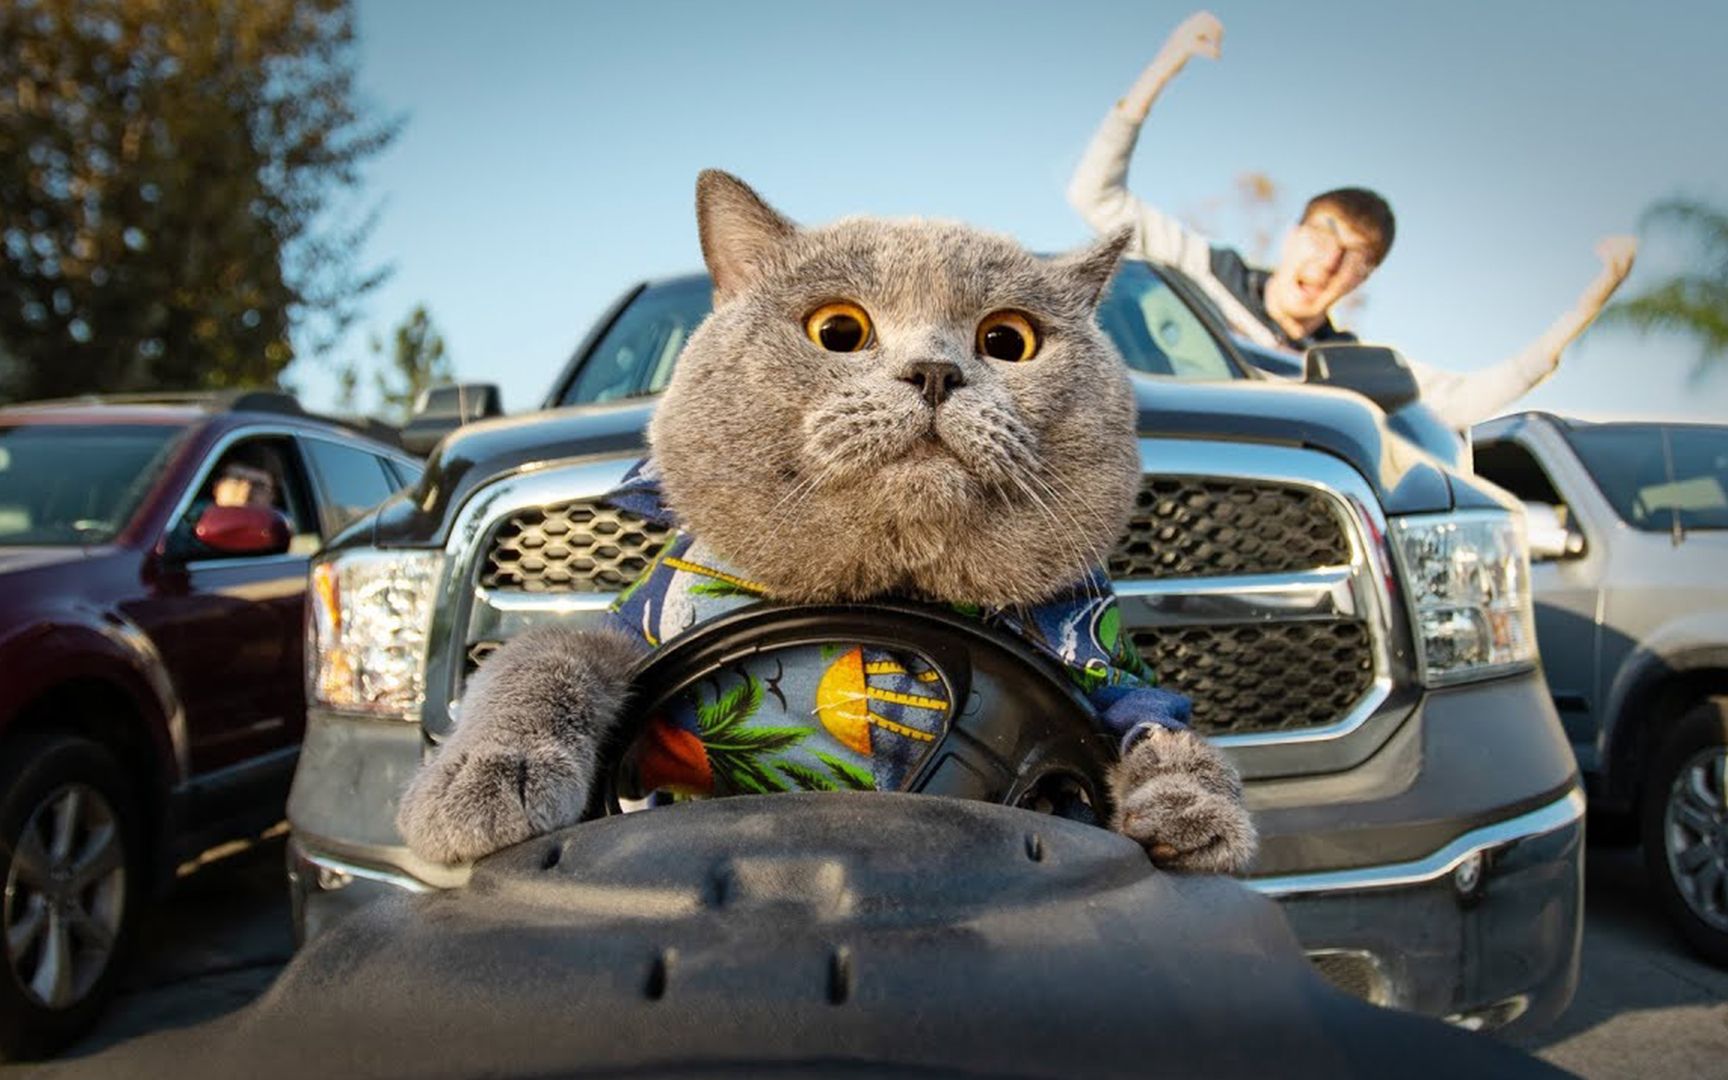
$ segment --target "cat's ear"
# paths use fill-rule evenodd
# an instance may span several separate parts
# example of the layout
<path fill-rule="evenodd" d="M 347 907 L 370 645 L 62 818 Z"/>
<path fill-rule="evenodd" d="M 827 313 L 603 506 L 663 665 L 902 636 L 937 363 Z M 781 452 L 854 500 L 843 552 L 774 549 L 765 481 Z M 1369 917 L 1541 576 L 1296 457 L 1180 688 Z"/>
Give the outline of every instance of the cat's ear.
<path fill-rule="evenodd" d="M 1090 245 L 1064 254 L 1052 260 L 1052 265 L 1082 291 L 1087 306 L 1095 306 L 1112 278 L 1122 255 L 1133 235 L 1133 226 L 1125 226 Z"/>
<path fill-rule="evenodd" d="M 711 169 L 700 172 L 697 183 L 697 213 L 700 241 L 704 259 L 713 280 L 717 299 L 724 300 L 754 281 L 771 258 L 797 233 L 796 225 L 769 206 L 748 185 L 726 172 Z"/>

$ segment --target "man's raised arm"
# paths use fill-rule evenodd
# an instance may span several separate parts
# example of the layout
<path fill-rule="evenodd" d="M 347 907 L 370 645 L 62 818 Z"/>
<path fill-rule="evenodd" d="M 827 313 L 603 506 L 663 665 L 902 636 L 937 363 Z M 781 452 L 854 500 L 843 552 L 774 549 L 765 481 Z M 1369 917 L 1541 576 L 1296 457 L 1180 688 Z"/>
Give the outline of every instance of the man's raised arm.
<path fill-rule="evenodd" d="M 1191 15 L 1179 25 L 1124 98 L 1115 104 L 1083 155 L 1068 188 L 1068 201 L 1097 233 L 1106 234 L 1129 224 L 1135 229 L 1128 254 L 1178 266 L 1190 272 L 1205 272 L 1210 255 L 1207 241 L 1183 228 L 1177 221 L 1133 196 L 1126 188 L 1127 167 L 1143 121 L 1159 92 L 1193 58 L 1200 55 L 1214 60 L 1220 56 L 1223 28 L 1216 16 L 1204 11 Z"/>
<path fill-rule="evenodd" d="M 1576 303 L 1525 349 L 1490 368 L 1464 373 L 1446 371 L 1419 364 L 1411 365 L 1421 387 L 1422 399 L 1450 427 L 1462 431 L 1505 410 L 1553 373 L 1565 348 L 1588 328 L 1629 273 L 1636 254 L 1636 240 L 1629 236 L 1612 236 L 1599 241 L 1596 250 L 1604 268 L 1579 297 Z"/>

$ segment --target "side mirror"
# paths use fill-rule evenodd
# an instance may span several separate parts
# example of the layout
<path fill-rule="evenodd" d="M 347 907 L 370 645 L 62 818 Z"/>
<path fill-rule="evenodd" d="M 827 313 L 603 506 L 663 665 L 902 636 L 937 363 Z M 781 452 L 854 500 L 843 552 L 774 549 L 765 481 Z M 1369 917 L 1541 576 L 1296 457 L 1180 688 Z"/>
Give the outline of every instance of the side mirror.
<path fill-rule="evenodd" d="M 1582 555 L 1585 547 L 1584 536 L 1563 523 L 1555 506 L 1526 500 L 1523 504 L 1526 515 L 1526 532 L 1532 562 L 1557 561 Z"/>
<path fill-rule="evenodd" d="M 221 554 L 233 556 L 265 556 L 282 554 L 288 551 L 292 537 L 289 525 L 279 512 L 265 507 L 236 507 L 210 506 L 199 516 L 194 528 L 194 536 L 208 548 Z"/>
<path fill-rule="evenodd" d="M 1348 389 L 1367 397 L 1388 414 L 1420 398 L 1420 391 L 1414 374 L 1400 354 L 1387 347 L 1349 343 L 1314 346 L 1304 354 L 1305 383 Z"/>
<path fill-rule="evenodd" d="M 495 384 L 461 383 L 429 388 L 421 393 L 406 424 L 401 428 L 400 439 L 403 448 L 416 455 L 425 456 L 448 434 L 467 423 L 503 414 L 499 389 Z"/>

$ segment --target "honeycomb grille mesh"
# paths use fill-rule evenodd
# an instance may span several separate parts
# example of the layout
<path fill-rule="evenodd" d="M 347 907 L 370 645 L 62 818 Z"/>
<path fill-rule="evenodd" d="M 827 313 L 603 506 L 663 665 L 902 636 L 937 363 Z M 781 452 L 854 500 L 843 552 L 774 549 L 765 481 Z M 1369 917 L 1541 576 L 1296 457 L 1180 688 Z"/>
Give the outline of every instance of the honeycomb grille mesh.
<path fill-rule="evenodd" d="M 1366 624 L 1348 619 L 1132 629 L 1132 639 L 1166 686 L 1192 697 L 1197 728 L 1210 734 L 1293 731 L 1333 723 L 1361 701 L 1374 682 L 1372 642 Z M 1143 480 L 1129 528 L 1109 561 L 1115 581 L 1302 572 L 1351 562 L 1350 540 L 1340 514 L 1323 491 L 1256 480 L 1151 476 Z M 532 593 L 607 593 L 622 590 L 644 571 L 670 537 L 672 531 L 592 500 L 576 500 L 516 511 L 494 531 L 478 580 L 483 587 Z M 470 673 L 500 642 L 472 642 L 462 668 Z"/>
<path fill-rule="evenodd" d="M 1321 493 L 1305 488 L 1250 481 L 1149 477 L 1142 484 L 1128 529 L 1108 561 L 1112 578 L 1126 580 L 1297 572 L 1349 562 L 1349 543 L 1340 519 Z M 529 592 L 609 592 L 624 588 L 649 564 L 670 535 L 669 530 L 593 501 L 582 500 L 523 510 L 511 516 L 496 532 L 479 581 L 484 587 L 518 589 Z"/>
<path fill-rule="evenodd" d="M 1349 711 L 1369 690 L 1374 677 L 1370 639 L 1365 624 L 1355 621 L 1310 621 L 1131 630 L 1132 641 L 1166 687 L 1190 696 L 1194 706 L 1194 726 L 1212 735 L 1294 730 L 1331 723 Z"/>
<path fill-rule="evenodd" d="M 1336 988 L 1371 1004 L 1386 1005 L 1390 1003 L 1390 992 L 1385 974 L 1378 960 L 1370 954 L 1351 950 L 1310 953 L 1308 958 L 1318 973 Z"/>
<path fill-rule="evenodd" d="M 1350 562 L 1350 545 L 1342 522 L 1325 495 L 1312 489 L 1257 481 L 1153 476 L 1142 482 L 1128 529 L 1108 561 L 1112 578 L 1124 580 L 1298 572 Z"/>
<path fill-rule="evenodd" d="M 480 584 L 487 588 L 512 589 L 533 593 L 574 592 L 611 592 L 623 589 L 645 570 L 671 535 L 671 530 L 593 501 L 581 500 L 521 510 L 510 517 L 496 530 L 480 574 Z"/>

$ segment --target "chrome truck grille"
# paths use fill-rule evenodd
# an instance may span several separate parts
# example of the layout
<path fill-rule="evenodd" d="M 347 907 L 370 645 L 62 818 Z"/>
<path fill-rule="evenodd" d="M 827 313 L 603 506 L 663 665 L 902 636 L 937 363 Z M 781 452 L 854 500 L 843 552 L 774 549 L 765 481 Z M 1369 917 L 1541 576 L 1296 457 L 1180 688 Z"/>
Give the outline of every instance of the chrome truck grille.
<path fill-rule="evenodd" d="M 610 508 L 592 500 L 578 500 L 541 507 L 527 508 L 508 517 L 494 532 L 479 576 L 482 589 L 514 589 L 529 593 L 585 592 L 619 592 L 647 568 L 672 532 L 631 514 Z"/>
<path fill-rule="evenodd" d="M 1143 480 L 1129 525 L 1109 559 L 1111 577 L 1120 580 L 1287 573 L 1348 563 L 1351 549 L 1344 523 L 1326 496 L 1314 489 L 1244 478 L 1148 477 Z"/>
<path fill-rule="evenodd" d="M 1379 573 L 1368 563 L 1367 536 L 1381 529 L 1374 503 L 1357 474 L 1325 455 L 1284 448 L 1142 440 L 1147 470 L 1128 529 L 1108 560 L 1131 638 L 1167 686 L 1194 699 L 1196 726 L 1214 736 L 1261 742 L 1346 730 L 1363 718 L 1385 692 Z M 486 501 L 492 511 L 469 527 L 453 570 L 472 592 L 460 621 L 465 631 L 446 653 L 450 699 L 459 696 L 461 680 L 509 635 L 551 616 L 592 616 L 649 564 L 669 535 L 667 531 L 597 502 L 628 463 L 580 466 L 555 500 L 536 496 L 558 490 L 555 469 L 504 482 L 520 489 Z"/>

